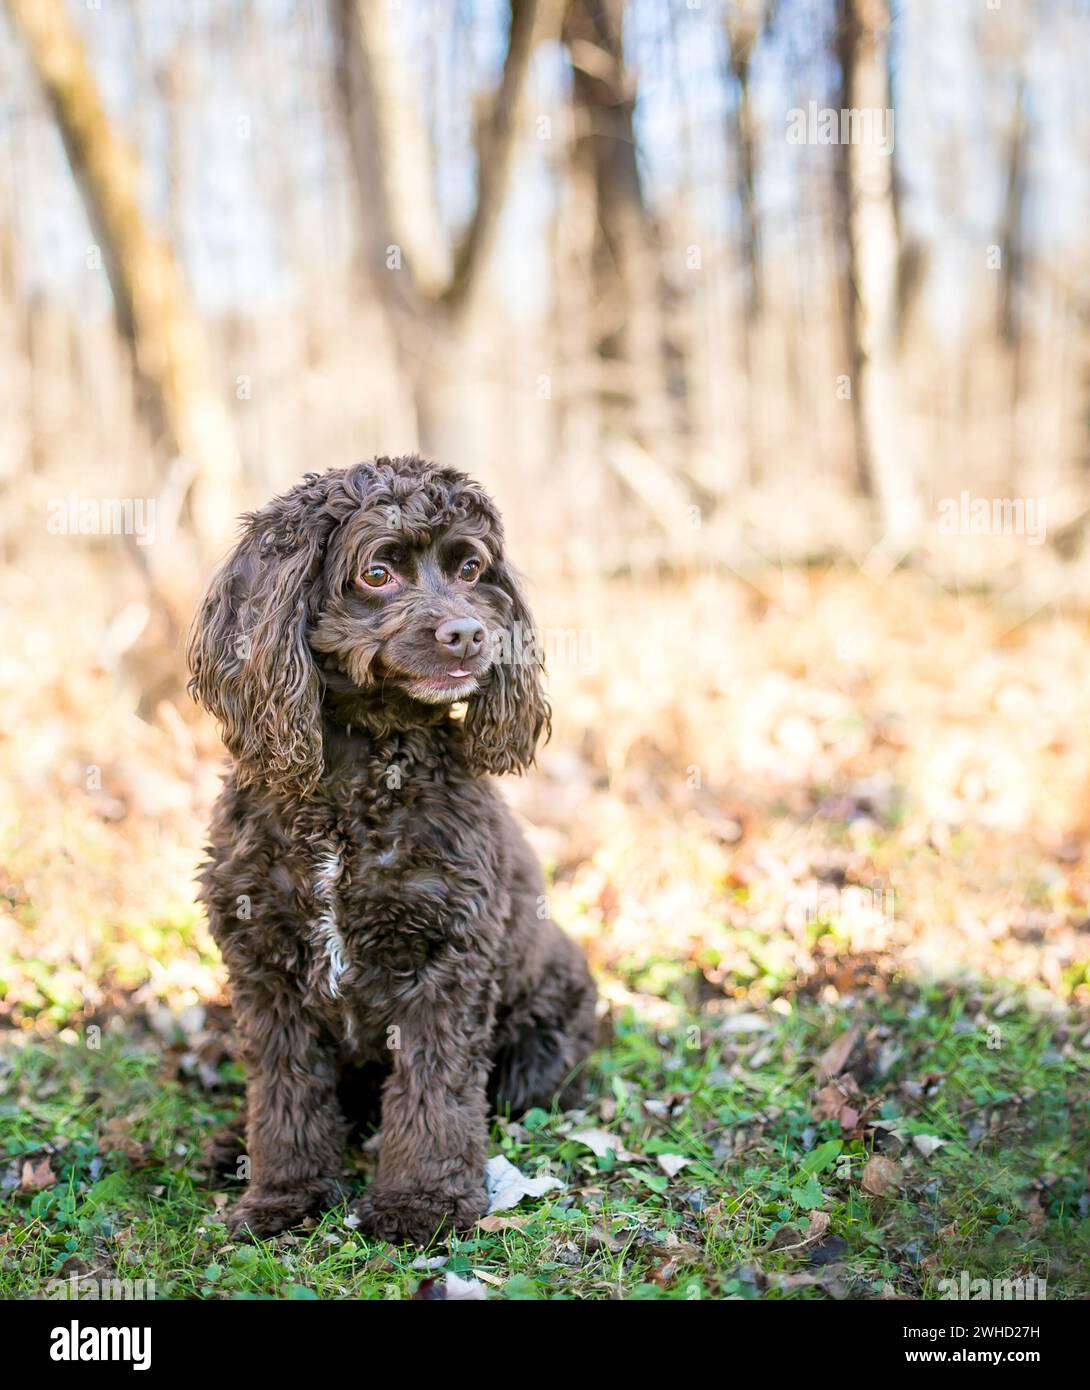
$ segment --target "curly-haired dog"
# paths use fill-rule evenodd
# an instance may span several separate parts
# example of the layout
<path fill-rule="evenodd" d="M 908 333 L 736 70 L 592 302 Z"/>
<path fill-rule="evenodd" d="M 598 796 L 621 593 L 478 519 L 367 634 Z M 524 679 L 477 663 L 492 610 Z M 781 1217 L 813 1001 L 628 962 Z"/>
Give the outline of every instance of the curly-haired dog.
<path fill-rule="evenodd" d="M 365 1231 L 392 1239 L 427 1240 L 440 1226 L 469 1227 L 485 1210 L 484 1172 L 489 1105 L 515 1111 L 551 1100 L 594 1044 L 595 991 L 580 950 L 542 913 L 544 886 L 531 850 L 485 774 L 525 770 L 549 719 L 533 622 L 505 555 L 501 519 L 487 494 L 463 474 L 413 458 L 386 459 L 316 474 L 245 520 L 242 539 L 209 587 L 189 637 L 190 690 L 218 718 L 235 765 L 215 808 L 200 892 L 230 975 L 235 1016 L 248 1075 L 247 1146 L 251 1186 L 229 1213 L 230 1226 L 271 1234 L 336 1201 L 346 1128 L 382 1110 L 378 1175 L 355 1208 Z"/>

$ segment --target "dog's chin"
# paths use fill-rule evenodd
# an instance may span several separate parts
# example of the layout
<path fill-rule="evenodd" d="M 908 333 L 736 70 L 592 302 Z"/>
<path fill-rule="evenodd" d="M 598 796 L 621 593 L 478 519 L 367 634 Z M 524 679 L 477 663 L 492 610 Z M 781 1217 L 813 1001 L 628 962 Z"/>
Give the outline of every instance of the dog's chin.
<path fill-rule="evenodd" d="M 404 677 L 401 682 L 407 694 L 419 701 L 430 704 L 447 704 L 466 700 L 479 689 L 479 680 L 477 676 L 469 674 L 458 676 L 445 674 L 422 677 Z"/>

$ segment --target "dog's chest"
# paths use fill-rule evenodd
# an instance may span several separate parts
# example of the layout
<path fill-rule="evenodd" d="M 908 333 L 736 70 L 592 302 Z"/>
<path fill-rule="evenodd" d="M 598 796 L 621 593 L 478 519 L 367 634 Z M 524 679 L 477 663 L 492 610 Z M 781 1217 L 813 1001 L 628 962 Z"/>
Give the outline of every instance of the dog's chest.
<path fill-rule="evenodd" d="M 382 814 L 358 814 L 342 820 L 308 845 L 310 897 L 308 916 L 305 990 L 315 1006 L 344 1020 L 370 1020 L 377 1029 L 417 998 L 436 994 L 453 982 L 468 951 L 480 948 L 482 928 L 482 876 L 486 878 L 487 848 L 469 824 L 458 834 L 448 818 L 430 818 L 421 807 L 387 807 Z"/>

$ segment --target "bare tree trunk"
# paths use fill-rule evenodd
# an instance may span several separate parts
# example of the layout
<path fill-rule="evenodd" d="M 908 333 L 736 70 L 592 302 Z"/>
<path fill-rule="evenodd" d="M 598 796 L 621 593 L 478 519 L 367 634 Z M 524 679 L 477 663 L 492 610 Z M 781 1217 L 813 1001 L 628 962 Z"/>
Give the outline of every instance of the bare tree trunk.
<path fill-rule="evenodd" d="M 1024 79 L 1020 70 L 1016 77 L 1015 100 L 1007 136 L 1007 175 L 1003 215 L 1000 233 L 1000 271 L 998 313 L 999 337 L 1008 354 L 1010 381 L 1007 406 L 1010 414 L 1008 474 L 1012 486 L 1016 486 L 1020 468 L 1022 399 L 1025 387 L 1024 336 L 1021 305 L 1026 269 L 1025 228 L 1024 207 L 1026 188 L 1027 123 L 1024 96 Z"/>
<path fill-rule="evenodd" d="M 573 159 L 580 169 L 593 175 L 599 236 L 594 258 L 594 289 L 599 308 L 598 346 L 601 357 L 617 369 L 612 374 L 617 383 L 622 432 L 630 432 L 656 456 L 674 451 L 679 425 L 669 391 L 670 354 L 665 324 L 665 290 L 658 253 L 656 231 L 643 194 L 637 161 L 634 126 L 635 82 L 624 63 L 622 43 L 623 0 L 569 0 L 563 31 L 572 64 L 577 130 Z"/>
<path fill-rule="evenodd" d="M 476 201 L 469 225 L 457 248 L 447 246 L 435 200 L 429 147 L 423 125 L 400 72 L 397 51 L 388 28 L 388 0 L 333 0 L 339 47 L 339 77 L 360 204 L 365 265 L 373 288 L 384 310 L 400 368 L 412 391 L 422 449 L 447 456 L 458 453 L 451 417 L 460 360 L 471 334 L 476 300 L 494 244 L 507 193 L 527 71 L 535 45 L 555 18 L 555 0 L 510 0 L 508 48 L 501 78 L 478 132 Z"/>
<path fill-rule="evenodd" d="M 1025 261 L 1023 210 L 1025 194 L 1027 128 L 1024 105 L 1024 82 L 1020 73 L 1017 78 L 1015 101 L 1007 134 L 1006 186 L 1000 238 L 1000 290 L 998 316 L 1000 337 L 1007 348 L 1015 348 L 1021 335 L 1018 298 L 1021 290 Z"/>
<path fill-rule="evenodd" d="M 601 396 L 594 383 L 596 358 L 592 323 L 593 309 L 586 291 L 596 236 L 596 199 L 592 173 L 575 167 L 567 159 L 554 173 L 564 192 L 553 226 L 555 293 L 553 307 L 553 333 L 557 356 L 563 367 L 556 413 L 555 455 L 565 507 L 563 557 L 575 573 L 587 574 L 616 565 L 619 556 L 609 552 L 612 527 L 603 525 L 602 518 L 612 516 L 616 499 L 607 494 L 614 481 L 595 464 L 601 445 Z"/>
<path fill-rule="evenodd" d="M 736 157 L 736 194 L 741 224 L 741 246 L 745 276 L 744 310 L 747 323 L 753 324 L 760 314 L 762 300 L 760 227 L 756 196 L 756 125 L 750 97 L 750 69 L 753 52 L 764 30 L 771 24 L 775 10 L 775 0 L 735 0 L 727 5 L 725 18 L 728 44 L 728 60 L 736 88 L 736 99 L 732 114 L 729 135 Z"/>
<path fill-rule="evenodd" d="M 838 48 L 842 72 L 841 109 L 849 113 L 848 131 L 841 130 L 841 204 L 847 238 L 847 323 L 858 476 L 862 492 L 876 501 L 886 551 L 899 555 L 911 548 L 918 531 L 920 515 L 911 462 L 905 445 L 897 362 L 898 242 L 893 197 L 891 152 L 881 147 L 875 122 L 891 109 L 887 54 L 890 14 L 888 0 L 838 0 Z M 858 113 L 871 113 L 871 138 L 863 138 L 865 127 Z"/>
<path fill-rule="evenodd" d="M 756 125 L 750 97 L 750 68 L 753 52 L 764 29 L 772 22 L 776 0 L 735 0 L 727 5 L 725 17 L 728 47 L 728 60 L 736 91 L 727 135 L 734 157 L 736 198 L 739 215 L 739 257 L 743 278 L 742 313 L 739 327 L 742 371 L 745 378 L 747 471 L 752 484 L 758 482 L 761 451 L 758 445 L 756 425 L 756 395 L 754 339 L 762 308 L 761 233 L 756 193 Z"/>
<path fill-rule="evenodd" d="M 902 351 L 905 335 L 920 291 L 924 282 L 927 265 L 928 248 L 909 232 L 904 219 L 905 180 L 899 146 L 895 141 L 891 155 L 891 194 L 898 251 L 896 325 L 898 352 Z M 898 94 L 894 81 L 894 74 L 906 59 L 903 49 L 911 40 L 905 34 L 912 21 L 923 27 L 926 21 L 924 13 L 904 14 L 900 31 L 900 52 L 895 53 L 892 42 L 886 45 L 887 84 L 890 108 L 895 110 L 898 104 Z"/>
<path fill-rule="evenodd" d="M 200 322 L 190 304 L 182 273 L 167 242 L 150 228 L 140 205 L 140 173 L 136 156 L 114 132 L 81 43 L 61 0 L 7 0 L 9 11 L 52 108 L 110 281 L 119 329 L 131 346 L 138 373 L 145 383 L 169 447 L 191 474 L 189 497 L 197 543 L 208 552 L 218 551 L 230 539 L 239 498 L 240 464 L 229 414 L 210 378 L 208 346 Z"/>

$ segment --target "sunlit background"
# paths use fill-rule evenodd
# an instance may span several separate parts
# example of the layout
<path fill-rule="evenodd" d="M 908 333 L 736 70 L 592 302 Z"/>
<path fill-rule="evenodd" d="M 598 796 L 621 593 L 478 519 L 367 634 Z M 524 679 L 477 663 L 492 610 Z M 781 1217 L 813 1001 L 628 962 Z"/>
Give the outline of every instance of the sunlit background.
<path fill-rule="evenodd" d="M 534 774 L 508 788 L 549 871 L 554 914 L 585 943 L 609 997 L 654 1019 L 811 988 L 826 998 L 897 971 L 994 973 L 1088 1003 L 1090 882 L 1081 841 L 1090 753 L 1086 623 L 1090 350 L 1090 111 L 1084 98 L 1090 15 L 1078 4 L 847 0 L 450 3 L 409 0 L 142 5 L 129 0 L 8 0 L 0 8 L 0 520 L 4 638 L 0 651 L 0 1018 L 43 1036 L 95 1019 L 159 1018 L 220 999 L 224 977 L 193 900 L 192 878 L 223 763 L 216 732 L 185 696 L 181 646 L 194 600 L 243 511 L 312 470 L 420 448 L 477 475 L 497 495 L 546 636 L 556 731 Z M 839 112 L 873 115 L 843 144 Z"/>

